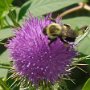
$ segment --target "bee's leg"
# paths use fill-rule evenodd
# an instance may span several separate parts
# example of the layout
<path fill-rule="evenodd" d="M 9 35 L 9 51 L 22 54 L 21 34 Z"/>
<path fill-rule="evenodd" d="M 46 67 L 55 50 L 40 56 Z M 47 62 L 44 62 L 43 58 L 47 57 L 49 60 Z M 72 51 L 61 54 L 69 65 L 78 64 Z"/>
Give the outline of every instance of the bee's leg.
<path fill-rule="evenodd" d="M 68 45 L 68 42 L 66 41 L 61 37 L 60 36 L 60 40 L 66 45 Z"/>
<path fill-rule="evenodd" d="M 51 21 L 56 23 L 56 20 L 52 18 L 48 18 L 50 21 L 51 19 Z"/>
<path fill-rule="evenodd" d="M 51 19 L 51 21 L 56 23 L 55 19 Z"/>
<path fill-rule="evenodd" d="M 64 39 L 60 37 L 60 39 L 63 43 L 67 50 L 68 52 L 69 49 L 68 44 L 70 44 L 66 41 L 64 41 Z"/>
<path fill-rule="evenodd" d="M 54 41 L 56 41 L 57 38 L 53 39 L 47 38 L 51 41 L 47 44 L 50 46 Z"/>

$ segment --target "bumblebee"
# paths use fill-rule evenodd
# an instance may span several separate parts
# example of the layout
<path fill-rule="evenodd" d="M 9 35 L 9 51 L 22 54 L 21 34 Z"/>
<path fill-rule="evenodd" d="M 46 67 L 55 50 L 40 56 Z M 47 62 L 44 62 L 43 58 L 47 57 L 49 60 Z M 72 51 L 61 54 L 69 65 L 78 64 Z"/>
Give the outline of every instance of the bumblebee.
<path fill-rule="evenodd" d="M 54 42 L 57 38 L 61 38 L 59 39 L 66 45 L 70 43 L 71 42 L 75 42 L 76 37 L 78 37 L 78 35 L 82 32 L 84 33 L 84 30 L 88 27 L 86 26 L 85 26 L 79 29 L 82 29 L 77 31 L 80 31 L 78 32 L 77 32 L 70 27 L 72 26 L 65 24 L 61 25 L 56 23 L 57 22 L 54 22 L 50 24 L 43 29 L 44 36 L 45 35 L 47 35 L 49 40 L 50 40 L 49 46 L 52 42 Z M 81 31 L 81 30 L 82 30 L 82 31 Z"/>

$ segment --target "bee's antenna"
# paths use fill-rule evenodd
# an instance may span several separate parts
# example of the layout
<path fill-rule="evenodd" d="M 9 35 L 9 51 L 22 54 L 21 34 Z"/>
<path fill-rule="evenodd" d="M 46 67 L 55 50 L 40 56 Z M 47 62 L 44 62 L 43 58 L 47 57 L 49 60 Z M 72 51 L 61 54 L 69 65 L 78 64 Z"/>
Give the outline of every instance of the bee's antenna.
<path fill-rule="evenodd" d="M 52 18 L 48 18 L 48 20 L 52 20 L 51 21 L 56 23 L 56 20 Z"/>

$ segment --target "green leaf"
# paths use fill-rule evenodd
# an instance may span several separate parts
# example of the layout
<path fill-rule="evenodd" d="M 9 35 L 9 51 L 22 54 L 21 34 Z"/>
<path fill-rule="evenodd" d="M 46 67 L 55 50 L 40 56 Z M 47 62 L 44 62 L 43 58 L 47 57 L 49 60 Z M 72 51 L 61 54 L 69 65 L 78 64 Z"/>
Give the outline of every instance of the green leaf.
<path fill-rule="evenodd" d="M 0 90 L 4 90 L 3 89 L 0 85 Z"/>
<path fill-rule="evenodd" d="M 7 49 L 5 52 L 0 55 L 0 77 L 6 78 L 8 71 L 8 70 L 10 66 L 10 60 Z"/>
<path fill-rule="evenodd" d="M 18 16 L 18 20 L 22 19 L 25 14 L 26 14 L 27 10 L 30 6 L 31 2 L 29 1 L 25 3 L 21 8 Z"/>
<path fill-rule="evenodd" d="M 80 27 L 85 25 L 89 25 L 90 21 L 90 17 L 83 16 L 81 17 L 77 17 L 65 19 L 62 20 L 62 22 L 66 24 L 69 24 L 73 27 L 71 28 Z"/>
<path fill-rule="evenodd" d="M 5 64 L 9 64 L 10 66 L 10 61 L 11 59 L 7 50 L 5 51 L 1 54 L 0 55 L 0 63 Z"/>
<path fill-rule="evenodd" d="M 85 34 L 81 36 L 78 38 L 77 37 L 76 44 L 77 42 L 76 49 L 77 51 L 82 53 L 86 55 L 90 55 L 90 27 L 89 25 L 88 29 Z"/>
<path fill-rule="evenodd" d="M 0 68 L 0 78 L 6 78 L 8 73 L 8 69 L 4 69 Z"/>
<path fill-rule="evenodd" d="M 10 70 L 10 62 L 11 58 L 10 60 L 9 56 L 7 49 L 5 52 L 0 55 L 0 79 L 1 77 L 6 78 L 8 71 L 9 68 Z"/>
<path fill-rule="evenodd" d="M 82 89 L 83 90 L 90 90 L 90 78 L 89 78 L 84 85 Z"/>
<path fill-rule="evenodd" d="M 13 0 L 0 0 L 0 18 L 4 17 L 4 15 L 5 17 L 7 13 L 8 14 L 10 7 L 11 4 Z"/>
<path fill-rule="evenodd" d="M 33 15 L 38 16 L 46 14 L 57 10 L 61 10 L 60 9 L 73 4 L 78 3 L 84 0 L 51 0 L 53 1 L 47 0 L 43 0 L 37 1 L 39 0 L 34 0 L 31 5 L 29 9 L 30 11 Z"/>
<path fill-rule="evenodd" d="M 6 84 L 1 78 L 0 80 L 0 85 L 2 86 L 3 90 L 10 90 L 8 86 Z"/>
<path fill-rule="evenodd" d="M 88 67 L 90 68 L 90 57 L 89 59 L 85 59 L 84 62 L 89 65 Z M 89 70 L 90 70 L 90 69 L 89 69 Z"/>
<path fill-rule="evenodd" d="M 13 32 L 12 28 L 7 28 L 5 29 L 1 29 L 0 32 L 0 41 L 7 38 L 12 37 L 14 35 Z"/>
<path fill-rule="evenodd" d="M 31 0 L 31 2 L 28 2 L 23 5 L 19 13 L 19 20 L 25 15 L 29 12 L 33 14 L 35 16 L 40 16 L 45 14 L 50 13 L 57 10 L 61 10 L 60 9 L 73 4 L 83 1 L 84 0 L 51 0 L 53 1 L 47 0 L 32 0 L 34 1 Z"/>

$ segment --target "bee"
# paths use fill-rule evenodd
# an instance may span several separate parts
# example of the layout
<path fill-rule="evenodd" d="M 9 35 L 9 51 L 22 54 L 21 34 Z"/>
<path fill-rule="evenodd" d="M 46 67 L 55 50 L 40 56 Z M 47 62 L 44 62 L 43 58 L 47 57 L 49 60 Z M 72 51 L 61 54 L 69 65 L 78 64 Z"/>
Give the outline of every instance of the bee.
<path fill-rule="evenodd" d="M 50 41 L 49 45 L 56 40 L 58 39 L 56 38 L 60 38 L 61 41 L 66 45 L 67 45 L 71 42 L 75 42 L 76 37 L 78 37 L 78 35 L 82 32 L 83 34 L 84 32 L 84 30 L 88 27 L 86 26 L 85 26 L 81 28 L 78 30 L 80 32 L 77 32 L 71 28 L 71 26 L 67 24 L 63 24 L 61 25 L 55 22 L 54 22 L 50 24 L 43 29 L 44 36 L 45 35 L 47 35 L 49 40 L 50 40 Z M 81 31 L 81 30 L 82 30 L 83 31 Z"/>

